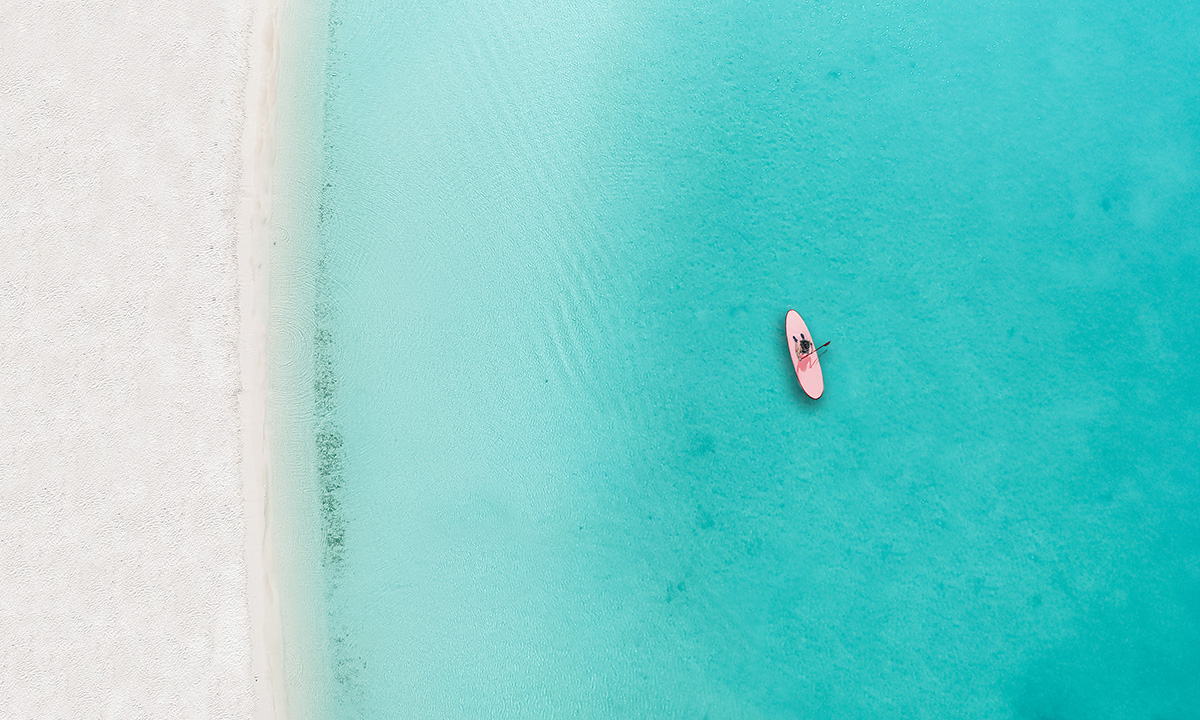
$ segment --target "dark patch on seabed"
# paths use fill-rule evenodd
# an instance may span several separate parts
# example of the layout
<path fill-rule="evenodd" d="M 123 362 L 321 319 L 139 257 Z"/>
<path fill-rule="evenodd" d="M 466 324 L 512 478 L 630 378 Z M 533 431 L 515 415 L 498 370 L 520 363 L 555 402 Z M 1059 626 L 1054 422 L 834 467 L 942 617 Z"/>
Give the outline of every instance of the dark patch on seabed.
<path fill-rule="evenodd" d="M 315 337 L 315 377 L 317 474 L 320 491 L 321 521 L 324 549 L 323 560 L 327 570 L 332 571 L 343 563 L 345 547 L 345 518 L 342 508 L 340 494 L 344 486 L 344 440 L 342 432 L 333 418 L 333 410 L 336 381 L 331 355 L 332 336 L 327 328 L 318 328 Z"/>
<path fill-rule="evenodd" d="M 347 523 L 343 498 L 346 484 L 345 435 L 335 413 L 338 387 L 331 308 L 326 293 L 328 237 L 335 216 L 329 197 L 336 187 L 328 180 L 337 174 L 327 136 L 325 140 L 322 196 L 318 212 L 318 258 L 316 272 L 317 288 L 314 354 L 315 435 L 323 553 L 322 560 L 325 578 L 325 594 L 331 605 L 346 564 Z M 366 664 L 353 647 L 353 634 L 347 624 L 331 618 L 329 629 L 330 675 L 338 692 L 337 702 L 342 705 L 361 696 L 359 677 Z M 339 22 L 334 1 L 330 6 L 329 52 L 326 62 L 326 77 L 338 77 L 341 56 L 337 51 Z M 329 111 L 333 106 L 327 88 L 324 105 L 326 128 L 330 125 Z"/>
<path fill-rule="evenodd" d="M 323 540 L 322 561 L 326 583 L 325 592 L 331 599 L 345 566 L 346 536 L 346 520 L 342 496 L 346 484 L 345 463 L 345 438 L 340 425 L 335 418 L 337 378 L 333 357 L 333 334 L 329 328 L 327 307 L 318 299 L 316 331 L 314 337 L 314 384 L 316 427 L 317 475 L 320 498 L 321 529 Z M 342 623 L 332 623 L 329 636 L 332 677 L 337 687 L 352 697 L 356 688 L 356 679 L 363 666 L 363 660 L 353 651 L 351 630 Z"/>
<path fill-rule="evenodd" d="M 314 339 L 314 380 L 316 431 L 317 469 L 320 497 L 322 534 L 324 542 L 323 559 L 328 581 L 335 582 L 345 557 L 346 524 L 341 495 L 345 484 L 345 462 L 344 435 L 335 415 L 337 377 L 333 359 L 333 339 L 331 317 L 323 286 L 327 273 L 325 265 L 326 245 L 334 215 L 329 197 L 334 185 L 327 180 L 323 185 L 318 212 L 318 261 L 316 271 L 318 287 L 315 312 L 316 324 Z M 336 40 L 336 2 L 330 5 L 328 34 L 331 50 Z M 325 141 L 323 174 L 327 179 L 333 174 L 327 137 Z M 337 63 L 335 53 L 331 52 L 326 61 L 326 74 L 335 77 Z M 329 109 L 332 104 L 328 95 L 324 103 L 327 126 Z"/>
<path fill-rule="evenodd" d="M 321 528 L 323 537 L 323 563 L 326 583 L 325 592 L 328 598 L 334 593 L 345 564 L 346 522 L 342 496 L 345 486 L 345 438 L 334 412 L 337 386 L 337 379 L 333 359 L 333 336 L 327 325 L 324 309 L 318 300 L 318 325 L 314 336 L 315 392 L 317 470 L 320 499 Z M 356 688 L 356 678 L 365 665 L 352 646 L 352 633 L 342 622 L 331 624 L 330 633 L 331 673 L 336 685 L 352 697 Z"/>

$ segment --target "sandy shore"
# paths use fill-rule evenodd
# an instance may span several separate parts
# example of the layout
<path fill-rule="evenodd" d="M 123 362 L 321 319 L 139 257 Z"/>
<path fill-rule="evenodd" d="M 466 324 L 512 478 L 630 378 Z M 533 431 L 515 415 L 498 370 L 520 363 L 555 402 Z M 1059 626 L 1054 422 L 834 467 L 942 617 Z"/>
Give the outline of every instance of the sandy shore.
<path fill-rule="evenodd" d="M 241 380 L 240 409 L 242 436 L 242 477 L 245 494 L 247 586 L 252 644 L 252 668 L 256 694 L 254 718 L 280 720 L 286 716 L 284 658 L 278 584 L 270 510 L 270 475 L 267 400 L 270 248 L 279 15 L 278 0 L 252 0 L 253 14 L 248 49 L 248 74 L 245 89 L 245 119 L 242 136 L 242 188 L 238 234 Z"/>
<path fill-rule="evenodd" d="M 282 718 L 282 668 L 266 501 L 266 281 L 275 13 L 272 0 L 220 0 L 210 3 L 139 0 L 117 4 L 86 0 L 67 7 L 41 2 L 8 4 L 0 29 L 0 406 L 0 519 L 6 535 L 0 550 L 0 702 L 4 717 Z"/>

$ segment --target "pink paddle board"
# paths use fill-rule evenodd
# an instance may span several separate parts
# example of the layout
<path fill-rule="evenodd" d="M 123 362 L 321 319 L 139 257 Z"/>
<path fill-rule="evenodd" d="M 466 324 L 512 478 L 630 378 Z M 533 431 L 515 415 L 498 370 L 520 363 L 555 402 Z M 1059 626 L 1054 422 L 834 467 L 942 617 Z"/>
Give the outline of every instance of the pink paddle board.
<path fill-rule="evenodd" d="M 814 399 L 820 398 L 823 392 L 823 378 L 817 355 L 815 351 L 816 345 L 804 321 L 796 311 L 790 309 L 787 313 L 785 322 L 787 343 L 794 367 L 801 387 L 808 396 Z M 801 353 L 798 346 L 800 338 L 804 338 L 813 343 L 812 350 L 806 354 Z"/>

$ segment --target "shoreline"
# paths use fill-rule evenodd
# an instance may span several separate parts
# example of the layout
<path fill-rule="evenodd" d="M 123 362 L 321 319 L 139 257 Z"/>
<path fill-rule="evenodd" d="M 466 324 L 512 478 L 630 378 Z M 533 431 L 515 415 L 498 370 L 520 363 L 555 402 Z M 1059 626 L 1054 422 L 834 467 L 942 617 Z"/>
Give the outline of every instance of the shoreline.
<path fill-rule="evenodd" d="M 330 682 L 321 562 L 322 553 L 313 420 L 316 230 L 320 202 L 325 56 L 329 0 L 256 0 L 243 143 L 246 189 L 239 261 L 247 304 L 243 307 L 244 439 L 246 450 L 244 472 L 247 524 L 246 547 L 252 628 L 256 716 L 278 720 L 289 717 L 305 720 L 326 716 L 325 692 Z"/>
<path fill-rule="evenodd" d="M 237 242 L 240 327 L 239 348 L 241 390 L 239 396 L 242 454 L 241 474 L 244 489 L 245 551 L 247 570 L 247 597 L 251 637 L 251 666 L 254 701 L 253 716 L 262 720 L 285 720 L 287 713 L 286 682 L 275 548 L 270 512 L 271 507 L 269 433 L 267 422 L 267 386 L 272 186 L 278 43 L 278 0 L 256 0 L 252 8 L 245 93 L 245 114 L 241 144 L 242 170 Z"/>

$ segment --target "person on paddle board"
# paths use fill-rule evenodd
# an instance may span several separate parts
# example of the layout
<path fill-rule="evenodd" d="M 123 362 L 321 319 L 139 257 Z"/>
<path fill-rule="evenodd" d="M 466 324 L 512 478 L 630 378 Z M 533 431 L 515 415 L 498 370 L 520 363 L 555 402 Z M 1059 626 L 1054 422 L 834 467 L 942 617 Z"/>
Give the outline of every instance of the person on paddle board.
<path fill-rule="evenodd" d="M 793 339 L 796 343 L 798 357 L 803 357 L 811 352 L 813 345 L 811 341 L 807 339 L 802 332 L 798 340 L 794 335 Z"/>

